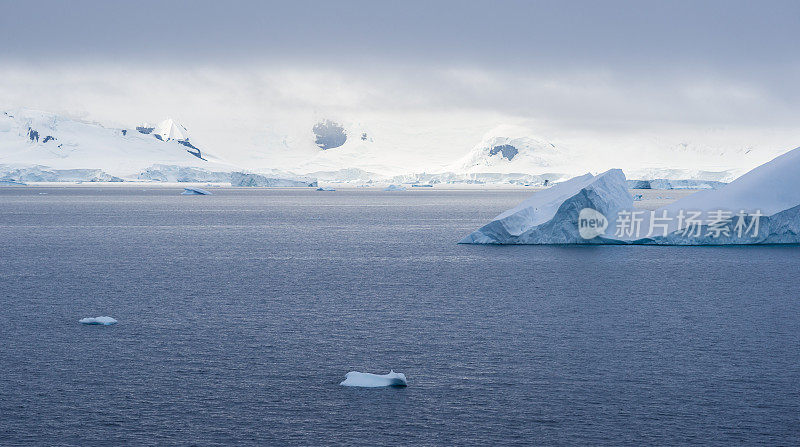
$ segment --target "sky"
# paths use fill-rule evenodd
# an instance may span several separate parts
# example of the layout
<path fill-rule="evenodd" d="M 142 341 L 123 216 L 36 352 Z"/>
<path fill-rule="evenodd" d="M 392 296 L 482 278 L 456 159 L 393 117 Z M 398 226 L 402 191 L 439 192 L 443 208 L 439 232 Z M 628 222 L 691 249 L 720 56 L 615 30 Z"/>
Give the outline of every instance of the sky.
<path fill-rule="evenodd" d="M 292 145 L 318 119 L 330 118 L 383 133 L 384 149 L 394 163 L 443 164 L 469 150 L 488 129 L 503 123 L 523 125 L 548 138 L 611 153 L 632 141 L 691 141 L 711 145 L 762 146 L 773 149 L 800 146 L 800 38 L 800 1 L 676 1 L 390 1 L 143 1 L 139 2 L 0 0 L 0 108 L 31 107 L 124 126 L 173 117 L 218 151 L 228 151 L 233 158 L 257 151 L 265 163 L 279 163 L 309 154 Z M 410 161 L 396 155 L 404 150 L 413 155 Z"/>

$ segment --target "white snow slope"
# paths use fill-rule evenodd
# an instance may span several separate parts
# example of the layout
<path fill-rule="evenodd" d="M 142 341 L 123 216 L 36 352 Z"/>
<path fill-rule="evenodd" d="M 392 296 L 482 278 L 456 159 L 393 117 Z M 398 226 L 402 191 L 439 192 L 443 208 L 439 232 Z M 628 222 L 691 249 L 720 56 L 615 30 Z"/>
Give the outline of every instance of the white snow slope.
<path fill-rule="evenodd" d="M 468 154 L 445 170 L 457 173 L 518 173 L 539 174 L 555 172 L 568 172 L 574 170 L 575 159 L 572 153 L 565 147 L 559 147 L 543 138 L 539 137 L 531 130 L 520 126 L 500 125 L 487 132 L 482 139 Z"/>
<path fill-rule="evenodd" d="M 651 180 L 658 179 L 727 182 L 731 181 L 749 169 L 770 158 L 764 156 L 764 151 L 755 151 L 734 147 L 724 150 L 715 150 L 703 145 L 642 138 L 640 147 L 635 144 L 610 150 L 600 150 L 590 141 L 577 144 L 566 144 L 541 137 L 533 130 L 522 126 L 500 125 L 484 134 L 481 140 L 462 158 L 438 171 L 416 176 L 419 180 L 434 183 L 472 182 L 485 183 L 527 183 L 538 185 L 547 180 L 551 182 L 567 179 L 587 171 L 605 170 L 613 166 L 622 169 L 630 179 Z"/>
<path fill-rule="evenodd" d="M 177 123 L 172 119 L 166 119 L 157 126 L 153 132 L 153 134 L 159 135 L 163 141 L 172 140 L 178 140 L 180 141 L 189 139 L 189 137 L 187 129 L 181 125 Z"/>
<path fill-rule="evenodd" d="M 169 119 L 157 128 L 164 136 L 162 141 L 150 134 L 143 134 L 134 129 L 107 128 L 101 125 L 68 118 L 49 113 L 31 110 L 0 111 L 0 165 L 15 167 L 43 166 L 54 169 L 100 169 L 109 174 L 120 177 L 134 177 L 146 168 L 155 164 L 187 166 L 229 171 L 235 168 L 200 147 L 202 159 L 192 154 L 198 150 L 183 144 L 174 137 L 186 140 L 188 136 L 183 128 Z"/>

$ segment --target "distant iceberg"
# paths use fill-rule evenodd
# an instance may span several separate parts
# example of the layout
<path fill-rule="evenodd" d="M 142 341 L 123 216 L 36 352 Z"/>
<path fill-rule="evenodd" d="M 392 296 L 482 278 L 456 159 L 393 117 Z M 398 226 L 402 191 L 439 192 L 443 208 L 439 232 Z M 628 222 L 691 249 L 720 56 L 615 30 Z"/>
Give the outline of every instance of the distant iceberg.
<path fill-rule="evenodd" d="M 579 211 L 585 208 L 590 208 L 605 216 L 615 216 L 620 210 L 633 208 L 633 199 L 628 191 L 624 175 L 621 170 L 616 169 L 597 176 L 586 174 L 555 185 L 549 188 L 536 193 L 516 207 L 501 214 L 488 224 L 462 239 L 460 243 L 481 244 L 546 244 L 599 243 L 598 238 L 587 240 L 580 236 L 577 223 Z M 613 236 L 613 228 L 606 227 L 603 232 L 595 236 Z"/>
<path fill-rule="evenodd" d="M 89 325 L 110 325 L 115 324 L 119 321 L 111 317 L 105 316 L 101 316 L 97 317 L 93 317 L 80 319 L 78 323 Z"/>
<path fill-rule="evenodd" d="M 402 373 L 396 373 L 392 370 L 390 373 L 383 375 L 353 371 L 347 373 L 345 380 L 339 384 L 343 386 L 364 387 L 404 387 L 408 385 L 405 375 Z"/>
<path fill-rule="evenodd" d="M 800 147 L 784 154 L 765 164 L 756 168 L 720 189 L 697 192 L 651 212 L 635 208 L 622 170 L 613 169 L 597 176 L 589 174 L 574 178 L 537 193 L 519 205 L 499 215 L 489 223 L 462 239 L 459 243 L 474 244 L 644 244 L 667 245 L 730 245 L 800 243 Z"/>
<path fill-rule="evenodd" d="M 200 188 L 190 187 L 185 187 L 183 193 L 182 191 L 181 195 L 212 195 L 212 193 L 206 190 Z"/>
<path fill-rule="evenodd" d="M 320 187 L 315 190 L 317 191 L 335 191 L 337 190 L 331 187 Z"/>
<path fill-rule="evenodd" d="M 398 185 L 392 184 L 383 189 L 385 190 L 383 191 L 405 191 L 406 189 L 406 187 Z"/>

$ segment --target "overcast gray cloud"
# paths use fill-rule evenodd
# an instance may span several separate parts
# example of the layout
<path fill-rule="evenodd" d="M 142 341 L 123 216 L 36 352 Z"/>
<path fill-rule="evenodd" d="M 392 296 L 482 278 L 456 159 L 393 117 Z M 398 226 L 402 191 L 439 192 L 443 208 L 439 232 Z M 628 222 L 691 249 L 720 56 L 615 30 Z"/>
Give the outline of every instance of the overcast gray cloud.
<path fill-rule="evenodd" d="M 598 65 L 641 69 L 684 63 L 699 64 L 724 69 L 759 72 L 768 66 L 796 66 L 799 47 L 796 34 L 800 20 L 800 3 L 793 1 L 532 1 L 449 1 L 439 0 L 391 2 L 361 0 L 319 1 L 131 1 L 4 1 L 0 24 L 5 44 L 0 46 L 0 56 L 24 60 L 131 58 L 191 63 L 296 61 L 311 65 L 382 61 L 467 65 L 502 64 L 512 67 L 558 70 L 560 66 Z"/>
<path fill-rule="evenodd" d="M 233 126 L 251 142 L 268 129 L 292 128 L 292 119 L 331 116 L 367 122 L 374 118 L 390 122 L 400 120 L 458 136 L 464 132 L 443 116 L 455 116 L 475 132 L 500 120 L 525 121 L 556 135 L 577 132 L 665 132 L 727 128 L 749 129 L 753 141 L 772 128 L 789 136 L 778 144 L 792 144 L 800 117 L 800 38 L 800 2 L 693 1 L 689 2 L 596 1 L 417 1 L 395 2 L 361 1 L 184 1 L 111 2 L 107 1 L 34 1 L 2 1 L 0 60 L 0 105 L 41 108 L 130 124 L 140 120 L 174 115 L 201 132 L 222 137 Z"/>

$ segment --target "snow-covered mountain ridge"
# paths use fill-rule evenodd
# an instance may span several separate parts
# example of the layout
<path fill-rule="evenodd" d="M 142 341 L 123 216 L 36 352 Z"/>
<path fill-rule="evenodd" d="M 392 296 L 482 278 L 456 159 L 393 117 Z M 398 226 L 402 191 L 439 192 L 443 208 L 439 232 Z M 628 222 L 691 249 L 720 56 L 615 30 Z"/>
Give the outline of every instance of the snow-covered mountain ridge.
<path fill-rule="evenodd" d="M 228 178 L 218 173 L 245 172 L 262 174 L 268 178 L 294 178 L 300 176 L 332 183 L 512 184 L 546 186 L 585 172 L 596 172 L 619 165 L 628 179 L 654 181 L 648 184 L 680 184 L 686 187 L 706 182 L 710 185 L 730 181 L 763 161 L 765 154 L 746 147 L 719 148 L 706 145 L 652 139 L 613 150 L 594 150 L 590 141 L 579 144 L 548 138 L 527 127 L 514 125 L 499 125 L 484 133 L 460 158 L 420 169 L 412 153 L 429 144 L 433 152 L 447 142 L 431 132 L 418 132 L 385 123 L 342 122 L 325 118 L 294 124 L 293 131 L 283 134 L 276 128 L 255 148 L 243 152 L 237 149 L 235 134 L 231 133 L 231 143 L 215 151 L 190 138 L 188 129 L 173 119 L 167 119 L 155 124 L 141 124 L 130 128 L 106 126 L 45 112 L 21 109 L 0 113 L 0 170 L 7 180 L 46 178 L 75 178 L 75 172 L 64 174 L 68 170 L 101 170 L 97 175 L 83 171 L 77 176 L 85 181 L 109 179 L 135 180 L 173 178 L 192 179 Z M 236 164 L 225 161 L 231 149 L 239 151 Z"/>
<path fill-rule="evenodd" d="M 49 113 L 31 110 L 15 110 L 0 113 L 0 164 L 16 167 L 43 166 L 54 169 L 99 169 L 117 177 L 129 177 L 151 165 L 159 163 L 210 168 L 230 167 L 223 160 L 205 150 L 201 150 L 189 141 L 188 132 L 181 126 L 169 119 L 161 123 L 156 131 L 105 127 L 99 124 L 86 122 Z"/>

